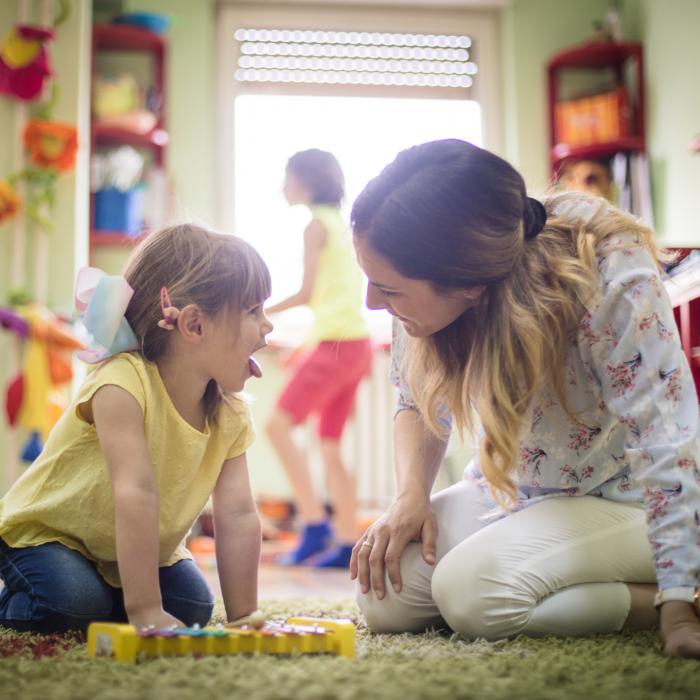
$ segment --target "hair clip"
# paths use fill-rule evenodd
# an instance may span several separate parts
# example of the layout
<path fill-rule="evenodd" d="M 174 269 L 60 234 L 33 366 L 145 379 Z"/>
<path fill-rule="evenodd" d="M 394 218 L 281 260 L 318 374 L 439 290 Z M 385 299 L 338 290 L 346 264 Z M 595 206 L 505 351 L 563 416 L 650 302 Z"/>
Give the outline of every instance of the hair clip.
<path fill-rule="evenodd" d="M 174 329 L 179 315 L 179 310 L 173 306 L 170 296 L 166 287 L 162 287 L 160 293 L 160 302 L 163 318 L 157 322 L 159 327 L 169 331 Z"/>

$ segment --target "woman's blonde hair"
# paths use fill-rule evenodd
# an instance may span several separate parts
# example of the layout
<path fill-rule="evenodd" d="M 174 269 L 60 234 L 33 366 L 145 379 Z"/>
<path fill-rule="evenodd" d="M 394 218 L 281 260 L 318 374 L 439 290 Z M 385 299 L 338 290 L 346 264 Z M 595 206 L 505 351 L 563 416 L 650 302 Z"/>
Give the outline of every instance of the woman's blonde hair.
<path fill-rule="evenodd" d="M 236 236 L 214 232 L 193 224 L 185 223 L 163 229 L 147 237 L 135 250 L 127 264 L 124 276 L 134 291 L 125 315 L 140 344 L 141 352 L 147 360 L 155 361 L 164 355 L 168 347 L 169 333 L 157 325 L 162 316 L 160 301 L 160 289 L 166 286 L 174 307 L 181 308 L 189 304 L 196 304 L 205 315 L 213 317 L 226 310 L 241 311 L 261 303 L 269 296 L 271 284 L 268 268 L 256 250 L 249 244 Z M 207 416 L 211 420 L 215 419 L 217 408 L 223 395 L 217 384 L 211 379 L 205 393 L 204 400 Z"/>
<path fill-rule="evenodd" d="M 657 259 L 661 258 L 650 229 L 601 200 L 574 193 L 548 196 L 544 201 L 547 217 L 543 230 L 529 241 L 523 233 L 528 199 L 523 179 L 504 159 L 460 140 L 430 142 L 403 152 L 367 186 L 352 208 L 353 231 L 406 277 L 428 281 L 441 293 L 482 285 L 486 287 L 478 302 L 447 327 L 430 336 L 409 339 L 402 370 L 414 400 L 428 427 L 439 436 L 445 432 L 438 419 L 441 407 L 447 405 L 461 434 L 474 431 L 474 407 L 484 434 L 480 447 L 480 468 L 501 506 L 510 507 L 517 496 L 513 474 L 518 461 L 518 443 L 526 413 L 543 382 L 548 382 L 565 411 L 572 415 L 565 397 L 564 364 L 582 316 L 599 291 L 597 257 L 599 244 L 617 233 L 634 233 L 634 243 L 646 246 Z"/>

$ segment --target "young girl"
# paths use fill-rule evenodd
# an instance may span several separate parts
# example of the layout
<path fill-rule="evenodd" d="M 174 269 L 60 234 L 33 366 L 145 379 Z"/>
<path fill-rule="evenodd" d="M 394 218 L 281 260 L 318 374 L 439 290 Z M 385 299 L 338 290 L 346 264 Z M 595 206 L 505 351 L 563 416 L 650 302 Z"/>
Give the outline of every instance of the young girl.
<path fill-rule="evenodd" d="M 212 593 L 184 545 L 189 529 L 212 494 L 219 574 L 228 620 L 238 619 L 256 609 L 260 526 L 249 484 L 245 453 L 254 436 L 247 404 L 238 395 L 249 376 L 262 376 L 251 354 L 265 345 L 265 335 L 273 328 L 261 310 L 270 288 L 268 269 L 253 247 L 233 236 L 213 233 L 193 225 L 180 225 L 152 234 L 135 252 L 123 277 L 108 277 L 92 267 L 80 272 L 76 301 L 98 346 L 86 359 L 102 363 L 91 373 L 50 435 L 43 452 L 0 502 L 0 573 L 5 585 L 0 594 L 0 626 L 44 632 L 84 629 L 92 620 L 128 621 L 137 627 L 206 624 L 213 609 Z"/>
<path fill-rule="evenodd" d="M 267 432 L 291 481 L 300 519 L 303 524 L 300 541 L 296 549 L 281 559 L 280 563 L 299 564 L 316 554 L 313 564 L 323 567 L 347 567 L 357 532 L 355 481 L 341 459 L 340 442 L 344 426 L 352 410 L 358 384 L 370 369 L 371 353 L 368 331 L 362 315 L 362 279 L 339 208 L 344 195 L 344 178 L 337 160 L 328 152 L 313 149 L 297 153 L 288 160 L 284 190 L 289 205 L 302 204 L 309 208 L 313 218 L 304 232 L 304 274 L 300 291 L 266 310 L 273 314 L 306 303 L 314 311 L 315 323 L 309 342 L 311 347 L 278 400 L 277 407 L 267 422 Z M 311 413 L 319 414 L 318 432 L 335 518 L 335 546 L 329 548 L 333 534 L 322 503 L 314 490 L 304 456 L 292 439 L 291 430 L 306 420 Z"/>
<path fill-rule="evenodd" d="M 447 139 L 406 150 L 367 186 L 355 203 L 352 218 L 359 261 L 369 278 L 368 307 L 386 309 L 398 320 L 395 381 L 401 389 L 395 431 L 398 496 L 388 512 L 368 530 L 354 548 L 350 574 L 360 580 L 359 602 L 370 627 L 377 631 L 412 631 L 445 624 L 463 635 L 493 640 L 520 634 L 588 635 L 656 625 L 659 611 L 665 651 L 700 657 L 700 625 L 697 606 L 700 563 L 700 486 L 697 395 L 661 279 L 652 232 L 602 200 L 576 193 L 548 197 L 543 204 L 527 196 L 522 177 L 504 160 L 470 144 Z M 429 498 L 431 487 L 444 452 L 450 412 L 459 430 L 472 428 L 472 406 L 481 422 L 478 452 L 463 481 Z"/>

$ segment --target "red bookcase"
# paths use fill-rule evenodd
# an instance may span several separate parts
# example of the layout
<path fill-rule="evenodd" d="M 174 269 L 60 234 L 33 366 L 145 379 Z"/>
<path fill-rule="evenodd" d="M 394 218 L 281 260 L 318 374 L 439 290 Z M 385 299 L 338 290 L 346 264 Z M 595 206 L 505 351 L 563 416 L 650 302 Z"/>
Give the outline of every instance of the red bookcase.
<path fill-rule="evenodd" d="M 694 275 L 680 275 L 667 281 L 665 285 L 674 308 L 674 316 L 680 332 L 682 346 L 691 368 L 698 396 L 700 396 L 700 270 Z"/>
<path fill-rule="evenodd" d="M 548 88 L 550 132 L 550 158 L 552 170 L 554 174 L 565 159 L 607 159 L 619 152 L 645 152 L 644 84 L 642 44 L 635 42 L 589 42 L 560 52 L 551 58 L 548 64 Z M 628 133 L 615 139 L 581 145 L 574 145 L 560 138 L 557 127 L 557 110 L 565 103 L 562 97 L 566 82 L 576 79 L 576 75 L 585 72 L 591 74 L 603 71 L 612 72 L 613 78 L 610 89 L 624 89 L 630 97 Z"/>
<path fill-rule="evenodd" d="M 102 125 L 93 118 L 91 125 L 91 151 L 110 146 L 128 145 L 150 152 L 153 163 L 161 167 L 165 164 L 166 153 L 169 137 L 165 127 L 166 123 L 165 114 L 166 91 L 165 78 L 166 52 L 166 41 L 161 35 L 139 27 L 120 24 L 107 24 L 93 26 L 92 67 L 93 81 L 98 71 L 98 56 L 105 52 L 125 52 L 130 54 L 136 52 L 150 57 L 152 85 L 158 97 L 159 104 L 156 124 L 150 132 L 144 134 Z M 94 196 L 91 196 L 91 230 L 90 243 L 91 247 L 133 245 L 141 239 L 137 236 L 127 235 L 124 231 L 94 232 Z"/>

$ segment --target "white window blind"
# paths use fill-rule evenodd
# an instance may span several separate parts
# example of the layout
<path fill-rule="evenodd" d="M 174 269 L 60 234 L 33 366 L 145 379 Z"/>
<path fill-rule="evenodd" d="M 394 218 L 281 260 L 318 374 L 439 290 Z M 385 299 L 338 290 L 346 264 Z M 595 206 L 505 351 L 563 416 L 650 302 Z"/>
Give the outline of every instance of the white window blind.
<path fill-rule="evenodd" d="M 275 83 L 295 83 L 327 85 L 392 86 L 402 87 L 455 89 L 463 92 L 472 87 L 478 68 L 472 56 L 472 38 L 463 34 L 431 34 L 256 28 L 240 28 L 235 31 L 238 53 L 235 77 L 238 82 L 246 84 Z"/>

